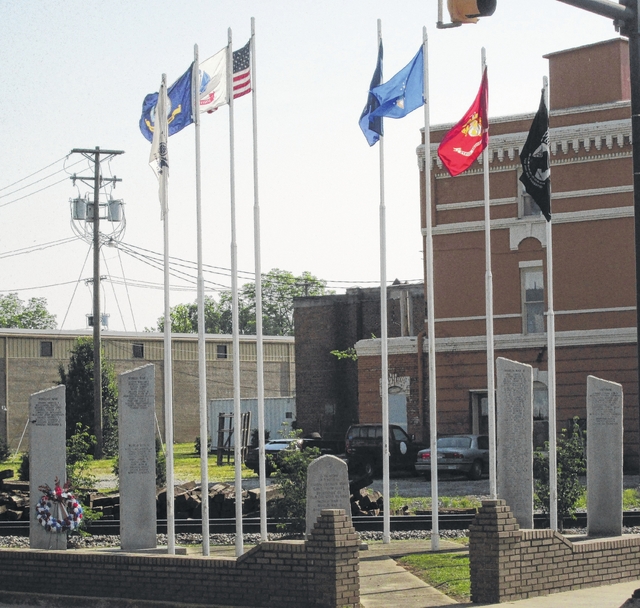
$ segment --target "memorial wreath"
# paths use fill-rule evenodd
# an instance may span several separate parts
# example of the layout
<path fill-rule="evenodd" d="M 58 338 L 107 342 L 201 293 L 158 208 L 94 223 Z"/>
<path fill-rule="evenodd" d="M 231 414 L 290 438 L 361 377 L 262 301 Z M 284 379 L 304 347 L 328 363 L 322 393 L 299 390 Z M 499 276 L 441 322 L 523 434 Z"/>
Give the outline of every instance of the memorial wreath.
<path fill-rule="evenodd" d="M 83 517 L 83 510 L 81 505 L 77 500 L 69 489 L 69 482 L 65 483 L 61 488 L 58 477 L 55 478 L 55 488 L 51 489 L 47 484 L 43 485 L 38 488 L 43 494 L 36 504 L 36 511 L 37 519 L 47 532 L 57 533 L 75 530 L 79 527 Z"/>

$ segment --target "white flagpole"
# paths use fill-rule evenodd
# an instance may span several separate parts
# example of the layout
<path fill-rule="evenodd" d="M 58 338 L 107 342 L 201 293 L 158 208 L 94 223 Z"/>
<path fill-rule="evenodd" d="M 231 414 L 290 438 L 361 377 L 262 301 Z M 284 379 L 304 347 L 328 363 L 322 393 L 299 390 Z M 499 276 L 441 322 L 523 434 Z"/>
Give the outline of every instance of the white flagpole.
<path fill-rule="evenodd" d="M 380 190 L 379 222 L 380 226 L 380 299 L 381 323 L 381 379 L 380 386 L 382 402 L 383 484 L 383 543 L 390 544 L 390 502 L 389 429 L 388 375 L 388 343 L 387 320 L 387 290 L 386 267 L 386 214 L 384 190 L 384 137 L 380 134 L 379 143 Z M 377 22 L 378 30 L 378 49 L 381 41 L 381 22 L 379 18 Z"/>
<path fill-rule="evenodd" d="M 200 126 L 200 111 L 199 104 L 200 96 L 199 55 L 197 43 L 194 47 L 194 58 L 192 90 L 192 108 L 195 126 L 196 192 L 197 238 L 197 293 L 198 323 L 198 368 L 199 390 L 200 442 L 202 529 L 202 552 L 204 556 L 210 555 L 208 481 L 208 434 L 206 389 L 207 383 L 206 370 L 204 291 L 202 237 L 201 185 Z"/>
<path fill-rule="evenodd" d="M 267 530 L 266 473 L 265 438 L 264 367 L 263 338 L 262 301 L 260 221 L 258 179 L 257 124 L 256 69 L 255 34 L 255 19 L 251 17 L 251 63 L 250 67 L 251 73 L 253 132 L 254 205 L 254 240 L 255 274 L 256 320 L 257 379 L 259 467 L 260 501 L 260 528 L 261 542 L 268 541 Z"/>
<path fill-rule="evenodd" d="M 166 171 L 163 171 L 161 177 L 160 193 L 161 197 L 163 225 L 163 241 L 164 251 L 163 255 L 164 271 L 164 398 L 165 420 L 166 466 L 167 535 L 167 554 L 175 554 L 174 488 L 173 435 L 172 372 L 172 343 L 171 334 L 172 330 L 170 300 L 169 236 L 168 213 L 168 184 Z M 161 91 L 162 95 L 166 89 L 166 75 L 163 73 Z"/>
<path fill-rule="evenodd" d="M 423 78 L 424 114 L 424 140 L 425 160 L 424 173 L 425 195 L 426 237 L 427 302 L 428 348 L 429 370 L 429 401 L 430 423 L 431 480 L 432 514 L 431 549 L 435 551 L 439 549 L 439 518 L 438 507 L 439 503 L 437 457 L 437 411 L 436 372 L 436 351 L 434 289 L 434 278 L 432 220 L 431 174 L 429 92 L 428 49 L 427 29 L 423 26 L 423 50 L 424 72 Z M 418 344 L 418 348 L 422 348 L 422 344 Z"/>
<path fill-rule="evenodd" d="M 229 100 L 230 156 L 230 197 L 231 219 L 231 266 L 232 300 L 233 388 L 234 410 L 234 459 L 235 479 L 236 557 L 240 557 L 244 553 L 243 544 L 242 503 L 242 445 L 241 422 L 240 377 L 239 330 L 238 295 L 237 245 L 236 238 L 234 137 L 233 68 L 232 32 L 230 27 L 228 33 L 227 66 L 227 81 Z"/>
<path fill-rule="evenodd" d="M 550 526 L 552 530 L 558 530 L 557 495 L 557 436 L 556 413 L 556 375 L 555 330 L 555 318 L 553 292 L 553 262 L 552 239 L 552 222 L 547 220 L 546 225 L 547 249 L 547 277 L 548 289 L 547 328 L 548 350 L 548 387 L 549 409 L 549 478 L 550 500 Z M 545 76 L 543 80 L 545 103 L 550 116 L 549 101 L 548 80 Z"/>
<path fill-rule="evenodd" d="M 485 269 L 486 323 L 487 357 L 487 387 L 488 409 L 489 443 L 489 462 L 490 496 L 493 500 L 497 497 L 496 462 L 496 429 L 495 406 L 495 368 L 493 310 L 493 290 L 491 240 L 490 197 L 489 179 L 490 175 L 489 164 L 489 143 L 482 153 L 483 159 L 484 194 L 485 251 Z M 482 76 L 484 76 L 486 65 L 486 49 L 482 47 Z M 489 125 L 482 125 L 484 129 Z"/>

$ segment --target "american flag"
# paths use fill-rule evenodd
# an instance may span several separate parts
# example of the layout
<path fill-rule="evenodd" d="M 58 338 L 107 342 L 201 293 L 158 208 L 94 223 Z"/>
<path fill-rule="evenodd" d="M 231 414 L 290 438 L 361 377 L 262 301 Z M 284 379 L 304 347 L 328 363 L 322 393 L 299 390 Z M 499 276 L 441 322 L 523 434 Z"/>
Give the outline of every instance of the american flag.
<path fill-rule="evenodd" d="M 233 98 L 235 99 L 251 92 L 250 57 L 250 40 L 245 46 L 238 50 L 233 52 Z"/>

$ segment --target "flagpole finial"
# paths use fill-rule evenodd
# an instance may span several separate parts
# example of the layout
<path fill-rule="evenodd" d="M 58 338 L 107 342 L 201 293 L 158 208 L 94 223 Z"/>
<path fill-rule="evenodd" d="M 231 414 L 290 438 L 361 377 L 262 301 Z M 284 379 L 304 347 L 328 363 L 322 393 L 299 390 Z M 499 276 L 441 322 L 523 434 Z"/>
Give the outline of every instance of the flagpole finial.
<path fill-rule="evenodd" d="M 251 35 L 252 37 L 255 36 L 255 19 L 252 15 L 251 20 Z"/>
<path fill-rule="evenodd" d="M 381 36 L 381 19 L 378 19 L 377 22 L 377 26 L 378 40 L 380 40 Z"/>
<path fill-rule="evenodd" d="M 481 56 L 482 70 L 484 73 L 484 69 L 486 68 L 486 51 L 485 47 L 482 47 L 481 52 Z"/>

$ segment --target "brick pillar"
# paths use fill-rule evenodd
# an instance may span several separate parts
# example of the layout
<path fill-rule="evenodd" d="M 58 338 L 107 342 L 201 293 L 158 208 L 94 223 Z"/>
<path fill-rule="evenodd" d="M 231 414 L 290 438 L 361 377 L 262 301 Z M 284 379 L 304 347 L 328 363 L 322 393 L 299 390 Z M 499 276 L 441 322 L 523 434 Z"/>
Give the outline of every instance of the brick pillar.
<path fill-rule="evenodd" d="M 520 530 L 516 520 L 504 500 L 487 500 L 482 502 L 482 506 L 470 527 L 470 545 L 469 549 L 471 580 L 471 598 L 474 603 L 497 603 L 518 598 L 521 581 L 520 562 Z"/>
<path fill-rule="evenodd" d="M 343 509 L 326 509 L 321 511 L 321 515 L 311 532 L 310 538 L 306 543 L 306 553 L 309 576 L 309 605 L 324 608 L 358 608 L 360 604 L 359 573 L 359 538 Z"/>

